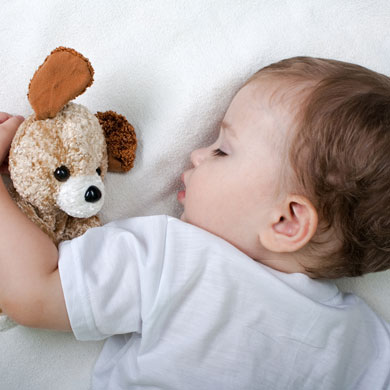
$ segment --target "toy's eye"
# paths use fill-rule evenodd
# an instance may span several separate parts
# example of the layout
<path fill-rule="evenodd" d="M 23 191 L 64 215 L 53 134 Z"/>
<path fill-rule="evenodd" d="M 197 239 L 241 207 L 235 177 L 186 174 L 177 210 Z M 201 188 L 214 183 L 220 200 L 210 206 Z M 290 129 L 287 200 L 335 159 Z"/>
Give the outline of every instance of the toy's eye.
<path fill-rule="evenodd" d="M 69 178 L 70 174 L 69 170 L 66 166 L 62 166 L 55 169 L 57 170 L 54 171 L 54 175 L 57 180 L 61 182 L 63 182 L 67 180 Z"/>
<path fill-rule="evenodd" d="M 97 174 L 100 176 L 101 174 L 101 168 L 100 167 L 96 169 Z"/>

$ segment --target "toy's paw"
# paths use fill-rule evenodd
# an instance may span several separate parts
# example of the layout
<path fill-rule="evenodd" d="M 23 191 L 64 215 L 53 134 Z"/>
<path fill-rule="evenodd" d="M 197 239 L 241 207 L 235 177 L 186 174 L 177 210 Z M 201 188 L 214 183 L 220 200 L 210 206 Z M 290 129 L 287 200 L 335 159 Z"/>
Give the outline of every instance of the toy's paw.
<path fill-rule="evenodd" d="M 107 145 L 108 159 L 108 170 L 112 172 L 128 172 L 133 166 L 136 152 L 137 142 L 136 135 L 133 126 L 129 123 L 125 117 L 112 111 L 107 111 L 105 112 L 98 112 L 96 115 L 104 131 Z"/>

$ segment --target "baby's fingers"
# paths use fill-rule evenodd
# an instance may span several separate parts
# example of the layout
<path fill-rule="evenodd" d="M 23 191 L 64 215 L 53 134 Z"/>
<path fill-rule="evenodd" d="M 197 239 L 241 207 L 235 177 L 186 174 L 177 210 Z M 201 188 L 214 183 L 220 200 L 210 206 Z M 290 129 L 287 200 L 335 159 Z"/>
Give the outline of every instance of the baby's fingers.
<path fill-rule="evenodd" d="M 6 120 L 0 124 L 0 164 L 1 166 L 8 152 L 13 138 L 18 128 L 24 119 L 22 116 L 13 116 Z"/>
<path fill-rule="evenodd" d="M 4 122 L 10 118 L 12 117 L 12 115 L 4 112 L 0 112 L 0 124 Z"/>

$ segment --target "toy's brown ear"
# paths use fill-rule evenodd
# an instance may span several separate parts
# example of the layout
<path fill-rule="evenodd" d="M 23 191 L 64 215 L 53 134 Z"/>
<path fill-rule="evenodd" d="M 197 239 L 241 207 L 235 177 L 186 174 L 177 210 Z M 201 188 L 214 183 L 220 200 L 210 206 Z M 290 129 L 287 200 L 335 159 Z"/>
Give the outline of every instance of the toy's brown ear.
<path fill-rule="evenodd" d="M 96 115 L 104 131 L 107 145 L 108 159 L 108 170 L 112 172 L 125 172 L 130 170 L 133 166 L 136 153 L 137 143 L 136 135 L 133 126 L 127 121 L 125 117 L 112 111 L 108 111 L 104 112 L 98 112 Z"/>
<path fill-rule="evenodd" d="M 72 49 L 63 47 L 58 47 L 49 55 L 35 73 L 29 84 L 29 89 L 28 98 L 32 107 L 36 114 L 36 119 L 40 120 L 54 117 L 63 107 L 67 103 L 83 93 L 93 82 L 93 77 L 94 71 L 90 63 L 86 58 L 76 51 Z"/>

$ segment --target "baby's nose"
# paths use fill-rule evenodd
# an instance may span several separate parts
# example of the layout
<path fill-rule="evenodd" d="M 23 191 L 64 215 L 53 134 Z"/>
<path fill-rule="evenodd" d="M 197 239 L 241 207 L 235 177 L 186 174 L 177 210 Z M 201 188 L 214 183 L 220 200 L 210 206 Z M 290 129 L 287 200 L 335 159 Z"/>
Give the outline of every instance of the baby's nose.
<path fill-rule="evenodd" d="M 204 159 L 206 155 L 206 152 L 207 148 L 201 148 L 194 150 L 191 154 L 191 161 L 192 163 L 195 167 L 199 165 Z"/>

